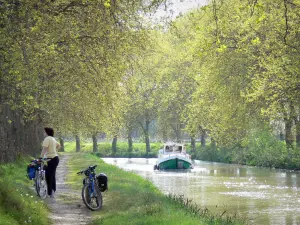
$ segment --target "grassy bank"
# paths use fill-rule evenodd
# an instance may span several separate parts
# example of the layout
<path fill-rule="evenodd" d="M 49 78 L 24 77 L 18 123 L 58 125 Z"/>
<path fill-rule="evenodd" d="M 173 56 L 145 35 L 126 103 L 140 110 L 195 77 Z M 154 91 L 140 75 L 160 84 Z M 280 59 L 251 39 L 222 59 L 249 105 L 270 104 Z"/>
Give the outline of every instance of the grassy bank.
<path fill-rule="evenodd" d="M 132 152 L 128 152 L 128 143 L 126 142 L 118 142 L 117 145 L 117 151 L 114 157 L 133 157 L 131 158 L 138 157 L 157 157 L 158 150 L 162 148 L 164 144 L 160 143 L 150 143 L 150 151 L 147 155 L 146 152 L 146 144 L 144 143 L 133 143 L 133 148 Z M 98 152 L 96 153 L 98 157 L 109 157 L 113 156 L 112 153 L 112 144 L 109 142 L 99 142 L 97 146 L 98 146 Z M 84 152 L 92 152 L 93 150 L 93 143 L 89 142 L 81 142 L 81 151 Z M 65 152 L 75 152 L 76 150 L 76 145 L 75 141 L 71 141 L 73 142 L 65 142 Z"/>
<path fill-rule="evenodd" d="M 5 164 L 0 166 L 0 178 L 1 176 L 0 184 L 0 224 L 3 225 L 35 224 L 44 225 L 51 223 L 48 219 L 48 210 L 46 206 L 43 201 L 37 197 L 33 189 L 29 189 L 32 187 L 33 181 L 30 181 L 26 176 L 26 167 L 30 159 L 26 160 L 19 160 L 18 162 L 11 164 Z"/>
<path fill-rule="evenodd" d="M 82 153 L 73 154 L 69 164 L 70 171 L 68 177 L 69 182 L 72 184 L 74 189 L 80 190 L 82 186 L 82 177 L 77 175 L 76 172 L 86 168 L 90 165 L 98 164 L 97 173 L 102 172 L 107 174 L 109 181 L 109 190 L 103 194 L 103 208 L 99 211 L 93 213 L 94 219 L 93 224 L 118 225 L 136 224 L 140 225 L 145 224 L 184 224 L 188 225 L 197 224 L 241 224 L 231 218 L 223 216 L 215 216 L 193 204 L 189 203 L 181 198 L 173 196 L 165 196 L 150 182 L 139 176 L 133 173 L 124 171 L 114 166 L 106 164 L 100 159 L 90 154 Z"/>

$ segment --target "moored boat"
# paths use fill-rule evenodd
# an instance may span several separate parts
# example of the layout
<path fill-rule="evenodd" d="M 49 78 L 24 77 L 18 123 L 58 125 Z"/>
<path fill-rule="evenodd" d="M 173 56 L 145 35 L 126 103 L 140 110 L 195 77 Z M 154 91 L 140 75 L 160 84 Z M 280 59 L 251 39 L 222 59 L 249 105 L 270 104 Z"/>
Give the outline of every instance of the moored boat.
<path fill-rule="evenodd" d="M 159 152 L 157 162 L 153 169 L 157 170 L 180 169 L 191 169 L 192 167 L 192 163 L 190 155 L 186 153 L 186 149 L 184 145 L 185 144 L 177 143 L 170 142 L 165 144 L 164 145 L 163 149 L 159 150 Z"/>

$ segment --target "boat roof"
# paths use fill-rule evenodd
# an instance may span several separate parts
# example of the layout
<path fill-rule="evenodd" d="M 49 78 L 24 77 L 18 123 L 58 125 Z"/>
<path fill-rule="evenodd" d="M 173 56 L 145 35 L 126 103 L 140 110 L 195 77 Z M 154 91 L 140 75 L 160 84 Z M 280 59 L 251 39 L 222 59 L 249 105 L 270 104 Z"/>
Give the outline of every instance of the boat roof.
<path fill-rule="evenodd" d="M 171 142 L 167 142 L 163 145 L 168 146 L 184 146 L 184 143 L 179 143 Z"/>

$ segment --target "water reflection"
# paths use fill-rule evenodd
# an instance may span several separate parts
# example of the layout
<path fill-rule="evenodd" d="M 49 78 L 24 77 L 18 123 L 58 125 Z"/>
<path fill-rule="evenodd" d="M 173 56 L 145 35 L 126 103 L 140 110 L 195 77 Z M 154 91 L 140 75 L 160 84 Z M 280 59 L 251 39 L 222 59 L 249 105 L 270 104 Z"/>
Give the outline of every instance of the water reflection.
<path fill-rule="evenodd" d="M 236 214 L 242 217 L 246 217 L 250 224 L 291 225 L 300 224 L 300 200 L 298 197 L 300 193 L 300 173 L 289 171 L 232 165 L 199 161 L 194 161 L 194 169 L 187 171 L 155 171 L 152 169 L 157 159 L 120 159 L 104 158 L 104 161 L 118 166 L 126 170 L 133 171 L 150 180 L 164 193 L 182 194 L 191 199 L 198 204 L 216 213 L 221 213 L 225 210 L 230 214 Z"/>

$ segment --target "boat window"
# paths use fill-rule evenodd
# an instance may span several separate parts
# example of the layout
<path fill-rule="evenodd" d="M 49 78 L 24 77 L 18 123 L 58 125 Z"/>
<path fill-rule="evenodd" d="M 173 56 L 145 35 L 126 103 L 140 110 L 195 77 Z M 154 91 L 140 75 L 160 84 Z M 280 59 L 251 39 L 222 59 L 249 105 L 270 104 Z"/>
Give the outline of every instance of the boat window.
<path fill-rule="evenodd" d="M 173 151 L 173 147 L 171 146 L 166 146 L 165 151 L 168 152 L 172 152 Z"/>
<path fill-rule="evenodd" d="M 175 152 L 181 152 L 182 148 L 182 146 L 175 146 L 175 150 L 174 148 Z"/>

